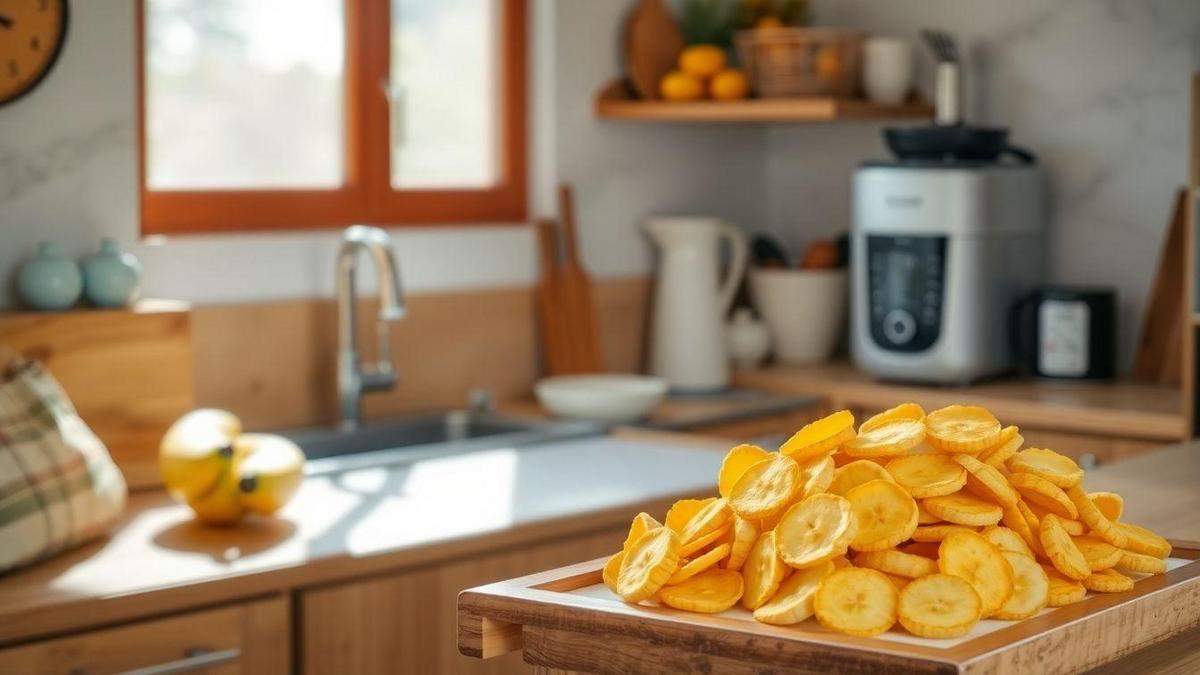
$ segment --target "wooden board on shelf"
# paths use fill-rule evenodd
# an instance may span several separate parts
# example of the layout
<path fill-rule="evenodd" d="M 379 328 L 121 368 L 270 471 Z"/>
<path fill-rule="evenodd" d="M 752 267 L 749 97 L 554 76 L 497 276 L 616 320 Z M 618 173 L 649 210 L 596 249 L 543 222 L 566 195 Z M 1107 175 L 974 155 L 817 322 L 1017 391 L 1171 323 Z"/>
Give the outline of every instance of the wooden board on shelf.
<path fill-rule="evenodd" d="M 466 655 L 487 658 L 523 648 L 526 662 L 545 667 L 590 672 L 834 672 L 868 670 L 932 673 L 994 672 L 1076 672 L 1121 658 L 1193 627 L 1200 608 L 1200 551 L 1197 544 L 1178 542 L 1172 555 L 1175 566 L 1166 575 L 1142 578 L 1129 593 L 1091 595 L 1083 601 L 1017 622 L 985 621 L 964 637 L 942 641 L 916 638 L 897 628 L 880 637 L 866 638 L 832 633 L 810 620 L 796 626 L 779 627 L 760 624 L 739 608 L 717 615 L 687 613 L 660 606 L 626 605 L 601 585 L 602 559 L 465 591 L 459 597 L 459 650 Z"/>
<path fill-rule="evenodd" d="M 104 442 L 132 488 L 161 485 L 157 464 L 158 442 L 172 422 L 195 406 L 191 309 L 186 303 L 144 300 L 131 309 L 82 309 L 59 312 L 17 312 L 0 315 L 0 341 L 23 355 L 43 362 L 68 394 L 82 418 Z"/>
<path fill-rule="evenodd" d="M 863 99 L 841 99 L 834 97 L 808 97 L 730 101 L 671 102 L 656 100 L 642 100 L 634 98 L 626 82 L 618 80 L 608 84 L 600 91 L 595 105 L 596 115 L 602 119 L 656 122 L 735 123 L 821 123 L 851 120 L 930 119 L 933 113 L 932 106 L 919 98 L 898 106 L 879 105 Z"/>

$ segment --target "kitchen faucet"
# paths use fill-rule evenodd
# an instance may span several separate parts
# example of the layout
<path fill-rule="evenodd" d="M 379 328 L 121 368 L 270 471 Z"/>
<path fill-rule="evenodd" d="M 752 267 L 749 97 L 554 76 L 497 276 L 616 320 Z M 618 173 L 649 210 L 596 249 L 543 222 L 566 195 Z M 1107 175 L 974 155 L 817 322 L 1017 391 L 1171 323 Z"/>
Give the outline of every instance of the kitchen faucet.
<path fill-rule="evenodd" d="M 355 225 L 344 232 L 336 263 L 336 292 L 338 319 L 337 383 L 341 416 L 340 427 L 352 431 L 361 419 L 361 395 L 366 392 L 389 390 L 395 385 L 396 377 L 390 354 L 390 323 L 404 317 L 406 312 L 399 271 L 388 234 L 381 228 Z M 361 366 L 357 343 L 355 280 L 360 251 L 366 251 L 375 263 L 379 288 L 379 311 L 376 325 L 377 359 L 373 365 Z"/>

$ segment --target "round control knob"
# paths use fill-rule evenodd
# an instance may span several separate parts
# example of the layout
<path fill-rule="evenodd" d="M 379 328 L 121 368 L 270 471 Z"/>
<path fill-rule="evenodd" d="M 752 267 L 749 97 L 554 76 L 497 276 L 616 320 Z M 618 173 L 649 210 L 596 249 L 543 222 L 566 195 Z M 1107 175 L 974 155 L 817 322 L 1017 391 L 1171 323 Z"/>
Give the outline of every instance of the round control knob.
<path fill-rule="evenodd" d="M 902 309 L 895 309 L 887 313 L 883 320 L 883 331 L 888 340 L 897 345 L 904 345 L 908 343 L 915 337 L 917 328 L 916 320 L 910 312 Z"/>

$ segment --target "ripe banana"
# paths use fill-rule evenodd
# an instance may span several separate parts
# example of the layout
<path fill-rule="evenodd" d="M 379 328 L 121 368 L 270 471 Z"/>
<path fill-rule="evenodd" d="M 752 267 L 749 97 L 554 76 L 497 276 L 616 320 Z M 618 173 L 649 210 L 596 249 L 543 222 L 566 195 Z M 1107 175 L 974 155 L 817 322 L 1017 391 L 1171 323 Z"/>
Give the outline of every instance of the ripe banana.
<path fill-rule="evenodd" d="M 199 520 L 204 523 L 216 525 L 230 525 L 240 520 L 245 512 L 245 508 L 241 502 L 235 467 L 233 461 L 228 461 L 215 482 L 207 492 L 189 498 L 187 502 Z"/>
<path fill-rule="evenodd" d="M 288 439 L 278 436 L 263 434 L 243 434 L 235 441 L 236 455 L 245 457 L 237 464 L 238 486 L 241 492 L 241 503 L 248 511 L 264 515 L 271 515 L 280 509 L 294 494 L 302 482 L 305 457 L 301 449 Z"/>
<path fill-rule="evenodd" d="M 226 411 L 211 409 L 200 409 L 184 415 L 167 432 L 160 445 L 159 462 L 161 474 L 166 487 L 179 501 L 187 500 L 209 493 L 233 459 L 234 439 L 241 434 L 242 426 L 237 417 Z"/>

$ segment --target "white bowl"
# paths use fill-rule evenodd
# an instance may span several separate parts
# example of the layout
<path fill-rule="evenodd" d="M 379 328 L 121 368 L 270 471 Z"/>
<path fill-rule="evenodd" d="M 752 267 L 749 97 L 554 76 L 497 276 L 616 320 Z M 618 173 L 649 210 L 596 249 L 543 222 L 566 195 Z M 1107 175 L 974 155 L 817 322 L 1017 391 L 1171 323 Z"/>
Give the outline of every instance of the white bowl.
<path fill-rule="evenodd" d="M 754 303 L 770 330 L 777 359 L 783 362 L 801 363 L 827 360 L 833 355 L 846 318 L 847 298 L 847 274 L 844 270 L 755 269 L 750 272 L 751 289 Z"/>
<path fill-rule="evenodd" d="M 573 375 L 553 377 L 541 380 L 535 385 L 535 393 L 540 403 L 557 416 L 575 419 L 611 423 L 622 423 L 635 421 L 643 418 L 660 403 L 668 391 L 668 383 L 662 378 L 633 375 Z"/>

